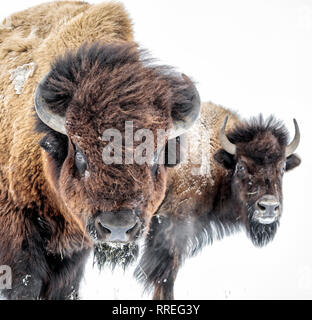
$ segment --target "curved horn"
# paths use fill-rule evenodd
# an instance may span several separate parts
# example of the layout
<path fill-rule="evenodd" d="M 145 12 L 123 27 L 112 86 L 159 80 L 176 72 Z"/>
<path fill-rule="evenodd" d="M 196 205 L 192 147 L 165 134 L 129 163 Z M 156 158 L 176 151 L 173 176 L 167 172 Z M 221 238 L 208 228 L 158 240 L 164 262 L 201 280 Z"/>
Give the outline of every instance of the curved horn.
<path fill-rule="evenodd" d="M 41 83 L 42 83 L 46 80 L 47 76 L 39 83 L 39 84 L 36 89 L 34 100 L 35 108 L 37 114 L 41 121 L 49 127 L 54 130 L 65 135 L 67 135 L 65 127 L 65 117 L 55 114 L 50 110 L 41 95 L 40 88 Z"/>
<path fill-rule="evenodd" d="M 227 137 L 225 133 L 225 129 L 228 119 L 228 117 L 230 116 L 226 115 L 225 119 L 219 133 L 219 138 L 221 145 L 224 150 L 230 154 L 234 155 L 236 152 L 236 148 L 235 144 L 231 143 Z"/>
<path fill-rule="evenodd" d="M 295 127 L 295 136 L 292 142 L 287 146 L 286 147 L 285 153 L 287 157 L 294 153 L 298 146 L 300 141 L 300 134 L 299 127 L 297 123 L 296 119 L 293 119 L 293 120 Z"/>
<path fill-rule="evenodd" d="M 173 126 L 169 133 L 168 138 L 168 139 L 172 139 L 177 137 L 183 134 L 189 130 L 192 127 L 199 116 L 201 107 L 200 98 L 199 94 L 195 86 L 192 82 L 186 75 L 182 74 L 183 79 L 190 85 L 190 90 L 192 97 L 191 99 L 192 107 L 189 111 L 189 112 L 185 114 L 184 118 L 181 120 L 173 120 Z"/>

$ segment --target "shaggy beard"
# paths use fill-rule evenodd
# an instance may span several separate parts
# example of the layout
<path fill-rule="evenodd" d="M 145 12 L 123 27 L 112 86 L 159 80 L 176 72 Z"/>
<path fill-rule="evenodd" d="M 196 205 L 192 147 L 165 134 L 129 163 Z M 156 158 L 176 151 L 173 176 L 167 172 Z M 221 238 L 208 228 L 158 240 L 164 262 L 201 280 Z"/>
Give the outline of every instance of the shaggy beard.
<path fill-rule="evenodd" d="M 274 222 L 270 224 L 262 224 L 253 220 L 249 220 L 249 228 L 248 233 L 250 238 L 255 246 L 260 247 L 262 247 L 266 245 L 271 241 L 272 241 L 276 233 L 277 229 L 279 225 L 279 221 Z"/>
<path fill-rule="evenodd" d="M 94 257 L 93 264 L 97 265 L 100 270 L 105 266 L 108 266 L 114 269 L 116 265 L 120 266 L 124 269 L 136 260 L 138 256 L 139 250 L 139 246 L 135 243 L 118 243 L 109 242 L 105 243 L 96 243 L 94 246 Z"/>

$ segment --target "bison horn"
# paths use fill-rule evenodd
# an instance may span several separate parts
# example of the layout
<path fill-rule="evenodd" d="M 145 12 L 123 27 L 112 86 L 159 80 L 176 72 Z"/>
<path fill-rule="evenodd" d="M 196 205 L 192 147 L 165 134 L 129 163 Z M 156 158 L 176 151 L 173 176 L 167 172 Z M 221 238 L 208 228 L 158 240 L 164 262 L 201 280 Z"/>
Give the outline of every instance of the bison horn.
<path fill-rule="evenodd" d="M 231 143 L 227 137 L 225 133 L 225 129 L 228 119 L 228 115 L 226 115 L 225 119 L 219 133 L 219 138 L 221 145 L 224 150 L 230 154 L 234 155 L 236 152 L 236 148 L 235 144 Z"/>
<path fill-rule="evenodd" d="M 46 80 L 46 76 L 39 85 L 38 85 L 36 90 L 34 99 L 35 109 L 38 116 L 43 123 L 52 129 L 56 131 L 65 135 L 68 135 L 66 134 L 65 123 L 65 117 L 63 117 L 54 113 L 48 108 L 47 104 L 42 97 L 40 90 L 40 84 L 44 82 Z"/>
<path fill-rule="evenodd" d="M 172 139 L 177 137 L 185 133 L 186 132 L 192 127 L 199 116 L 201 107 L 200 98 L 199 94 L 195 86 L 191 81 L 186 75 L 182 74 L 183 79 L 190 85 L 190 91 L 192 95 L 192 107 L 188 112 L 184 114 L 183 119 L 175 120 L 173 120 L 173 126 L 169 133 L 168 138 L 168 139 Z"/>
<path fill-rule="evenodd" d="M 293 120 L 295 127 L 295 136 L 292 142 L 287 146 L 285 151 L 286 157 L 287 157 L 294 153 L 298 146 L 300 141 L 300 134 L 299 127 L 297 123 L 296 119 L 293 119 Z"/>

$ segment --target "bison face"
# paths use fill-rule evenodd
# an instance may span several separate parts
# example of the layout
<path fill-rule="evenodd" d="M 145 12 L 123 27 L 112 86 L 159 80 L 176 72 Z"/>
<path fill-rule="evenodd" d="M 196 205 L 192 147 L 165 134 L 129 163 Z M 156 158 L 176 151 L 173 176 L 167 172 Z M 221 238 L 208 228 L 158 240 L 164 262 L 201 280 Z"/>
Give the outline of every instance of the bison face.
<path fill-rule="evenodd" d="M 166 165 L 159 165 L 155 171 L 154 165 L 146 164 L 104 164 L 102 157 L 102 153 L 105 143 L 91 140 L 89 131 L 89 137 L 84 140 L 82 134 L 78 142 L 76 133 L 71 140 L 68 155 L 63 164 L 58 181 L 58 192 L 69 211 L 76 214 L 83 220 L 92 239 L 96 242 L 132 242 L 139 238 L 148 225 L 152 215 L 158 207 L 164 196 L 166 185 Z"/>
<path fill-rule="evenodd" d="M 230 171 L 232 202 L 233 210 L 245 226 L 249 236 L 255 245 L 262 246 L 268 243 L 274 236 L 277 229 L 282 212 L 282 181 L 284 173 L 300 164 L 300 159 L 293 153 L 299 143 L 299 129 L 295 120 L 296 135 L 292 143 L 287 146 L 288 134 L 284 126 L 277 122 L 272 118 L 265 122 L 261 117 L 249 124 L 244 124 L 238 125 L 236 129 L 229 133 L 227 138 L 224 132 L 227 118 L 220 132 L 220 139 L 223 149 L 215 155 L 215 159 L 222 164 Z"/>
<path fill-rule="evenodd" d="M 38 118 L 37 129 L 46 134 L 40 143 L 44 150 L 44 166 L 47 179 L 60 202 L 60 210 L 79 218 L 95 243 L 115 242 L 120 243 L 132 243 L 141 236 L 148 227 L 151 218 L 163 199 L 166 186 L 166 163 L 156 161 L 164 156 L 167 139 L 172 139 L 184 132 L 195 122 L 199 113 L 200 103 L 198 94 L 193 84 L 186 76 L 173 73 L 170 68 L 151 66 L 134 45 L 126 44 L 84 46 L 77 51 L 60 58 L 53 64 L 51 70 L 38 86 L 35 96 L 35 107 Z M 143 133 L 140 140 L 136 138 L 136 133 L 143 129 L 148 130 L 152 138 L 142 150 L 142 156 L 152 152 L 152 160 L 138 163 L 133 155 L 147 138 Z M 118 155 L 118 161 L 106 162 L 103 153 L 115 139 L 115 135 L 107 139 L 107 129 L 118 133 L 120 145 L 115 146 L 108 154 L 113 158 Z M 132 137 L 129 144 L 124 143 L 128 140 L 127 125 L 131 122 Z M 165 133 L 165 139 L 158 139 L 160 129 Z"/>

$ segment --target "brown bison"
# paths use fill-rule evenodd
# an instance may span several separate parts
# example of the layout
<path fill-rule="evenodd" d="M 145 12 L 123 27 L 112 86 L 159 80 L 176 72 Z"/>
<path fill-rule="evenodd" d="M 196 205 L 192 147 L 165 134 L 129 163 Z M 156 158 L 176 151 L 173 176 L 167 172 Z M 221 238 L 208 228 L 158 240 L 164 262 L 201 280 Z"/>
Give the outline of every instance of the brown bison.
<path fill-rule="evenodd" d="M 149 233 L 146 239 L 145 250 L 136 272 L 137 278 L 144 281 L 148 289 L 154 286 L 154 299 L 173 299 L 173 286 L 179 268 L 186 256 L 193 255 L 205 245 L 243 227 L 255 246 L 263 246 L 274 238 L 282 212 L 282 181 L 284 172 L 291 170 L 300 164 L 300 160 L 294 152 L 298 145 L 300 137 L 298 125 L 295 120 L 295 139 L 288 145 L 288 132 L 282 123 L 277 121 L 272 117 L 265 121 L 260 117 L 247 122 L 240 120 L 236 115 L 225 109 L 212 104 L 203 104 L 200 117 L 192 129 L 177 139 L 177 144 L 181 147 L 184 140 L 189 148 L 183 151 L 189 156 L 169 172 L 166 195 L 161 205 L 152 219 Z"/>
<path fill-rule="evenodd" d="M 132 253 L 123 255 L 124 260 L 137 252 L 135 242 L 148 228 L 151 218 L 165 196 L 167 175 L 166 162 L 156 167 L 148 163 L 138 164 L 106 164 L 103 160 L 103 150 L 108 144 L 103 135 L 106 129 L 114 128 L 120 132 L 125 140 L 125 123 L 131 119 L 134 131 L 147 127 L 156 138 L 158 129 L 168 133 L 165 140 L 155 142 L 153 151 L 157 159 L 158 150 L 164 150 L 168 138 L 173 139 L 190 128 L 198 116 L 200 107 L 198 94 L 193 84 L 186 76 L 177 74 L 169 67 L 152 65 L 133 42 L 131 23 L 122 6 L 113 2 L 94 6 L 81 2 L 55 2 L 41 5 L 13 15 L 0 26 L 0 55 L 2 60 L 0 79 L 0 152 L 0 264 L 9 266 L 12 270 L 12 288 L 1 291 L 7 299 L 64 299 L 76 297 L 85 262 L 94 242 L 99 261 L 108 260 L 111 248 L 104 242 L 126 243 L 123 249 L 113 254 L 112 263 L 120 252 Z M 122 149 L 122 157 L 130 150 Z M 132 146 L 134 150 L 139 142 Z"/>

